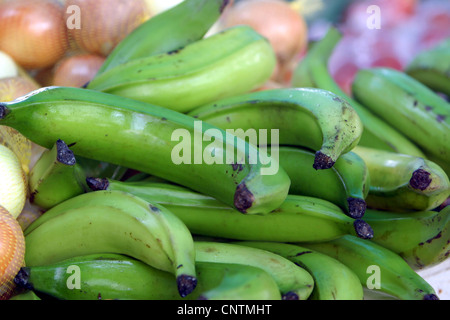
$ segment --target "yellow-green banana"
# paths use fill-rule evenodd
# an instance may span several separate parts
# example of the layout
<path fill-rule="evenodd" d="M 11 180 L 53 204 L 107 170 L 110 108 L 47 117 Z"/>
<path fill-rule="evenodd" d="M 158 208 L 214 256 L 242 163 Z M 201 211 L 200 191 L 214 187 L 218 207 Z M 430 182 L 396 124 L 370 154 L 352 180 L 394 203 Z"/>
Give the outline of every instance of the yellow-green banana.
<path fill-rule="evenodd" d="M 245 265 L 218 263 L 207 263 L 197 262 L 196 266 L 198 277 L 198 283 L 195 291 L 185 298 L 179 296 L 175 277 L 171 273 L 157 269 L 141 261 L 125 255 L 106 253 L 99 253 L 67 259 L 50 265 L 23 267 L 14 280 L 19 287 L 34 291 L 61 300 L 166 300 L 225 299 L 229 300 L 238 299 L 246 300 L 251 299 L 263 299 L 274 300 L 281 299 L 280 291 L 273 278 L 266 272 L 259 268 Z"/>
<path fill-rule="evenodd" d="M 328 255 L 336 259 L 344 264 L 357 274 L 364 288 L 371 290 L 376 290 L 402 300 L 437 300 L 439 299 L 433 287 L 410 267 L 399 255 L 371 241 L 362 240 L 353 236 L 345 236 L 328 242 L 316 243 L 300 243 L 299 245 Z"/>
<path fill-rule="evenodd" d="M 87 186 L 85 181 L 86 177 L 82 168 L 78 165 L 77 160 L 72 152 L 65 142 L 58 139 L 52 148 L 44 151 L 31 170 L 29 176 L 30 202 L 46 210 L 66 200 L 81 194 L 87 191 Z"/>
<path fill-rule="evenodd" d="M 424 211 L 434 209 L 444 202 L 450 195 L 450 181 L 443 169 L 433 162 L 424 158 L 358 146 L 353 151 L 361 157 L 366 164 L 369 171 L 370 179 L 370 184 L 369 193 L 366 198 L 367 206 L 374 209 L 403 212 L 413 210 Z"/>
<path fill-rule="evenodd" d="M 331 27 L 323 38 L 319 42 L 313 43 L 306 56 L 299 62 L 294 71 L 291 85 L 295 87 L 315 87 L 331 91 L 350 104 L 357 113 L 360 118 L 364 128 L 359 144 L 365 146 L 391 151 L 419 156 L 423 156 L 423 152 L 413 143 L 402 134 L 395 128 L 391 126 L 384 121 L 343 91 L 336 82 L 331 75 L 328 68 L 328 61 L 335 47 L 342 37 L 342 34 L 335 27 Z M 384 93 L 376 92 L 378 96 Z"/>
<path fill-rule="evenodd" d="M 277 145 L 293 145 L 308 148 L 316 152 L 316 156 L 311 165 L 316 169 L 328 169 L 332 167 L 340 155 L 350 151 L 358 144 L 363 129 L 360 119 L 351 106 L 334 94 L 325 90 L 313 88 L 284 88 L 253 92 L 220 100 L 210 104 L 202 106 L 188 113 L 188 114 L 225 130 L 230 130 L 239 137 L 249 139 L 253 144 L 257 144 L 261 147 L 268 144 Z M 271 134 L 263 138 L 260 133 L 259 142 L 251 136 L 254 130 L 261 132 L 261 130 L 270 130 Z"/>
<path fill-rule="evenodd" d="M 352 85 L 352 91 L 355 99 L 365 106 L 385 121 L 393 126 L 421 148 L 446 162 L 450 161 L 450 104 L 445 100 L 423 84 L 401 71 L 389 68 L 380 67 L 358 70 Z"/>
<path fill-rule="evenodd" d="M 87 88 L 101 91 L 158 105 L 181 112 L 186 112 L 198 106 L 212 102 L 219 99 L 237 95 L 256 89 L 267 81 L 272 74 L 276 64 L 276 59 L 274 51 L 267 39 L 246 24 L 226 29 L 201 40 L 192 43 L 177 51 L 133 60 L 110 69 L 97 76 L 88 84 Z"/>
<path fill-rule="evenodd" d="M 374 235 L 370 225 L 363 220 L 350 218 L 336 205 L 326 200 L 306 196 L 288 195 L 286 200 L 276 209 L 266 215 L 244 215 L 211 197 L 198 193 L 180 186 L 149 181 L 133 182 L 124 182 L 107 179 L 88 178 L 88 185 L 94 190 L 105 190 L 126 192 L 151 202 L 158 203 L 167 208 L 182 220 L 193 234 L 242 240 L 277 241 L 283 242 L 304 241 L 324 241 L 337 238 L 345 234 L 351 234 L 365 239 L 369 239 Z"/>
<path fill-rule="evenodd" d="M 290 178 L 291 182 L 289 193 L 292 194 L 308 196 L 319 198 L 329 201 L 339 206 L 346 214 L 355 219 L 363 217 L 366 207 L 365 199 L 369 191 L 370 177 L 367 167 L 362 158 L 352 151 L 341 155 L 334 165 L 330 170 L 314 170 L 311 164 L 314 160 L 314 152 L 306 149 L 286 146 L 279 147 L 279 161 L 280 165 L 286 172 Z"/>
<path fill-rule="evenodd" d="M 46 87 L 13 102 L 0 103 L 0 124 L 12 127 L 37 144 L 50 149 L 58 138 L 65 141 L 71 148 L 75 155 L 106 162 L 148 173 L 212 196 L 244 213 L 267 213 L 278 207 L 284 200 L 288 192 L 290 181 L 282 167 L 273 172 L 268 154 L 262 155 L 257 148 L 229 133 L 181 113 L 161 107 L 93 90 L 69 87 Z"/>
<path fill-rule="evenodd" d="M 370 240 L 398 254 L 415 270 L 422 269 L 437 265 L 447 259 L 450 253 L 450 208 L 448 206 L 439 211 L 421 211 L 402 213 L 379 211 L 369 209 L 366 211 L 365 220 L 370 224 L 374 231 L 374 237 Z"/>
<path fill-rule="evenodd" d="M 312 276 L 314 280 L 314 288 L 308 300 L 363 300 L 364 296 L 363 288 L 359 279 L 354 272 L 345 265 L 337 260 L 325 254 L 319 252 L 304 248 L 298 245 L 276 242 L 241 241 L 236 244 L 267 250 L 288 259 L 308 271 Z"/>
<path fill-rule="evenodd" d="M 309 272 L 284 257 L 262 249 L 252 248 L 234 243 L 230 243 L 209 241 L 195 241 L 196 261 L 203 262 L 230 263 L 248 265 L 261 268 L 272 276 L 277 284 L 282 296 L 282 300 L 307 300 L 309 297 L 314 287 L 314 281 Z"/>
<path fill-rule="evenodd" d="M 65 201 L 49 210 L 43 215 L 32 223 L 25 231 L 26 248 L 25 261 L 27 266 L 37 266 L 53 263 L 77 256 L 106 252 L 129 255 L 161 270 L 173 273 L 176 277 L 179 292 L 182 297 L 186 296 L 194 290 L 196 285 L 195 260 L 195 254 L 191 233 L 183 223 L 167 209 L 157 204 L 150 203 L 142 199 L 127 193 L 116 191 L 104 191 L 97 193 L 86 193 Z"/>
<path fill-rule="evenodd" d="M 177 50 L 191 43 L 202 39 L 219 18 L 225 6 L 228 4 L 229 0 L 185 0 L 177 5 L 154 16 L 136 28 L 121 41 L 108 56 L 98 72 L 100 74 L 110 69 L 129 61 L 148 56 Z"/>
<path fill-rule="evenodd" d="M 433 47 L 424 51 L 418 53 L 413 59 L 405 68 L 405 72 L 428 87 L 433 91 L 443 93 L 450 97 L 450 38 L 446 38 Z"/>

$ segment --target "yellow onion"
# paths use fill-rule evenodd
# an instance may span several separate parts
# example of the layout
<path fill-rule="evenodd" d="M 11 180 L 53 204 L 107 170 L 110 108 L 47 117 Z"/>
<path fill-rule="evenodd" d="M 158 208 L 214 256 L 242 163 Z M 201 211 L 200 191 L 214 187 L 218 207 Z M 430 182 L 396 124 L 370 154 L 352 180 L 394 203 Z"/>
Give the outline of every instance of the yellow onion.
<path fill-rule="evenodd" d="M 35 82 L 28 78 L 23 76 L 15 76 L 17 77 L 12 77 L 0 79 L 0 101 L 6 102 L 7 101 L 13 101 L 13 100 L 39 88 L 39 87 Z"/>
<path fill-rule="evenodd" d="M 53 77 L 53 85 L 58 86 L 81 87 L 91 80 L 92 80 L 105 60 L 105 57 L 93 54 L 76 54 L 78 55 L 68 56 L 58 63 L 55 69 Z"/>
<path fill-rule="evenodd" d="M 226 11 L 222 17 L 221 24 L 225 27 L 230 27 L 235 25 L 244 24 L 249 25 L 269 40 L 272 45 L 279 60 L 283 64 L 295 58 L 305 50 L 307 45 L 307 25 L 302 15 L 293 9 L 287 2 L 279 0 L 243 0 L 237 2 Z"/>
<path fill-rule="evenodd" d="M 62 6 L 53 1 L 39 0 L 14 0 L 0 3 L 0 49 L 12 57 L 16 63 L 26 69 L 38 69 L 50 66 L 57 62 L 65 53 L 68 47 L 65 17 Z"/>
<path fill-rule="evenodd" d="M 7 300 L 12 296 L 15 286 L 14 279 L 21 267 L 24 266 L 25 244 L 24 234 L 20 225 L 16 219 L 4 208 L 0 206 L 0 300 Z"/>
<path fill-rule="evenodd" d="M 121 40 L 150 16 L 148 8 L 144 0 L 136 0 L 132 1 L 126 0 L 67 0 L 66 3 L 67 12 L 73 12 L 73 16 L 79 12 L 80 19 L 79 20 L 81 26 L 77 27 L 77 23 L 76 16 L 71 17 L 74 26 L 69 29 L 69 35 L 71 39 L 80 49 L 90 53 L 107 56 Z M 71 8 L 78 8 L 72 11 Z"/>

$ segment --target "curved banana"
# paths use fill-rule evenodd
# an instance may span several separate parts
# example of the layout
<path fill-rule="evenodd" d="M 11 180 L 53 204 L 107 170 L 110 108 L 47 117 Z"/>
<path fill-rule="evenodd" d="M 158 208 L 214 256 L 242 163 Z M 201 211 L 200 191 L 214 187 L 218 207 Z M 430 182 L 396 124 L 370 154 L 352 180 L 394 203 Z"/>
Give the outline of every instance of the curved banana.
<path fill-rule="evenodd" d="M 294 70 L 291 85 L 295 87 L 315 87 L 331 91 L 342 99 L 348 102 L 357 113 L 363 125 L 364 129 L 360 140 L 359 145 L 424 157 L 423 153 L 419 148 L 396 129 L 375 115 L 357 101 L 345 93 L 335 81 L 329 72 L 328 65 L 328 61 L 336 45 L 340 40 L 342 36 L 340 32 L 335 28 L 331 27 L 323 38 L 312 46 L 305 57 L 301 60 Z M 378 92 L 377 94 L 383 95 Z"/>
<path fill-rule="evenodd" d="M 160 13 L 152 17 L 135 29 L 122 40 L 107 57 L 105 61 L 97 73 L 100 74 L 110 69 L 129 61 L 148 56 L 177 50 L 203 38 L 217 20 L 218 20 L 229 0 L 184 0 L 179 4 Z"/>
<path fill-rule="evenodd" d="M 267 39 L 246 24 L 226 29 L 201 40 L 194 42 L 179 50 L 134 60 L 117 66 L 108 70 L 97 76 L 88 84 L 87 88 L 162 106 L 181 112 L 187 112 L 198 106 L 224 98 L 241 94 L 256 89 L 269 79 L 276 65 L 276 59 L 274 51 Z"/>
<path fill-rule="evenodd" d="M 171 300 L 220 299 L 225 296 L 227 300 L 242 299 L 265 299 L 272 300 L 281 299 L 280 292 L 277 285 L 271 276 L 259 268 L 243 265 L 215 263 L 196 263 L 198 278 L 197 289 L 184 299 L 179 296 L 175 278 L 172 274 L 152 267 L 140 261 L 125 255 L 105 253 L 99 253 L 75 257 L 48 265 L 29 267 L 22 268 L 15 280 L 19 287 L 48 295 L 59 300 Z"/>
<path fill-rule="evenodd" d="M 0 144 L 0 205 L 6 209 L 14 218 L 18 217 L 24 208 L 28 193 L 27 179 L 20 160 L 12 150 L 6 146 Z"/>
<path fill-rule="evenodd" d="M 49 210 L 29 226 L 25 231 L 26 248 L 25 261 L 27 266 L 33 266 L 49 264 L 77 256 L 105 252 L 125 254 L 140 260 L 156 268 L 175 274 L 179 292 L 182 297 L 186 296 L 194 290 L 196 285 L 195 256 L 192 237 L 186 226 L 167 209 L 159 205 L 150 203 L 127 193 L 105 191 L 107 192 L 83 194 L 65 201 Z"/>
<path fill-rule="evenodd" d="M 371 226 L 374 232 L 374 237 L 370 240 L 398 254 L 415 270 L 422 269 L 437 265 L 448 258 L 450 250 L 450 209 L 448 206 L 439 211 L 424 211 L 406 212 L 399 213 L 367 209 L 365 219 Z"/>
<path fill-rule="evenodd" d="M 365 239 L 369 239 L 374 235 L 370 225 L 363 220 L 350 218 L 337 206 L 330 202 L 322 199 L 304 196 L 288 195 L 286 200 L 276 210 L 264 215 L 243 215 L 234 209 L 208 196 L 193 191 L 180 186 L 149 181 L 131 182 L 124 182 L 107 179 L 88 178 L 87 184 L 94 190 L 100 190 L 119 191 L 129 193 L 153 203 L 158 203 L 169 209 L 183 221 L 192 233 L 199 235 L 221 237 L 231 239 L 244 240 L 289 242 L 298 241 L 324 241 L 337 238 L 345 234 L 351 234 Z"/>
<path fill-rule="evenodd" d="M 29 175 L 30 202 L 46 210 L 66 200 L 81 194 L 88 190 L 85 181 L 86 178 L 82 169 L 77 163 L 76 159 L 73 153 L 64 141 L 58 140 L 51 149 L 44 151 L 33 167 Z"/>
<path fill-rule="evenodd" d="M 370 183 L 369 192 L 366 198 L 367 206 L 374 209 L 403 212 L 412 210 L 423 211 L 434 209 L 444 202 L 450 195 L 450 181 L 443 169 L 433 162 L 424 158 L 358 146 L 352 151 L 363 159 L 366 164 L 369 171 L 370 179 Z"/>
<path fill-rule="evenodd" d="M 279 161 L 280 165 L 286 172 L 290 178 L 291 184 L 289 194 L 301 195 L 319 198 L 329 201 L 337 205 L 349 216 L 356 219 L 363 217 L 366 207 L 365 199 L 369 191 L 370 177 L 367 167 L 362 158 L 352 151 L 341 155 L 334 165 L 330 170 L 314 170 L 311 165 L 314 160 L 314 152 L 305 149 L 286 146 L 279 147 Z"/>
<path fill-rule="evenodd" d="M 314 288 L 308 300 L 363 300 L 364 296 L 363 288 L 359 279 L 353 271 L 337 260 L 327 255 L 292 244 L 275 242 L 241 241 L 236 244 L 267 250 L 288 259 L 308 271 L 314 277 Z"/>
<path fill-rule="evenodd" d="M 401 71 L 382 67 L 358 70 L 352 85 L 352 91 L 355 98 L 373 112 L 396 128 L 421 148 L 441 159 L 448 162 L 450 158 L 450 104 L 445 100 L 423 84 Z M 381 95 L 380 92 L 387 92 Z"/>
<path fill-rule="evenodd" d="M 244 213 L 267 213 L 278 207 L 286 197 L 290 183 L 289 178 L 282 168 L 269 174 L 265 171 L 271 170 L 270 158 L 261 154 L 257 148 L 224 131 L 183 114 L 161 107 L 93 90 L 69 87 L 47 87 L 12 102 L 0 103 L 0 125 L 13 127 L 34 142 L 46 148 L 51 148 L 57 139 L 61 139 L 69 145 L 76 156 L 112 163 L 154 175 L 212 196 Z"/>
<path fill-rule="evenodd" d="M 436 92 L 440 92 L 450 96 L 450 76 L 449 72 L 450 68 L 450 38 L 446 38 L 433 47 L 424 51 L 418 53 L 409 64 L 405 67 L 404 71 L 410 76 L 414 78 Z"/>
<path fill-rule="evenodd" d="M 369 290 L 378 290 L 398 299 L 407 300 L 437 300 L 439 299 L 435 291 L 431 285 L 411 268 L 399 255 L 371 241 L 362 240 L 353 236 L 343 236 L 341 238 L 327 242 L 317 243 L 299 243 L 300 246 L 317 251 L 330 256 L 341 262 L 351 269 L 359 278 L 362 285 Z"/>
<path fill-rule="evenodd" d="M 228 263 L 249 265 L 260 268 L 270 274 L 276 282 L 284 300 L 307 300 L 311 293 L 314 287 L 314 281 L 311 275 L 307 271 L 285 258 L 281 256 L 265 250 L 249 247 L 233 243 L 226 243 L 210 241 L 195 241 L 196 261 L 203 262 Z"/>
<path fill-rule="evenodd" d="M 310 164 L 316 169 L 328 169 L 332 167 L 340 155 L 350 151 L 358 144 L 363 128 L 359 118 L 350 105 L 331 92 L 325 90 L 312 88 L 282 88 L 253 92 L 220 100 L 193 110 L 187 114 L 226 130 L 230 130 L 239 137 L 244 138 L 250 134 L 248 129 L 257 130 L 271 130 L 276 136 L 272 133 L 262 141 L 255 141 L 260 146 L 271 145 L 292 145 L 309 148 L 317 152 L 314 162 Z M 250 141 L 255 144 L 254 140 L 250 135 Z"/>

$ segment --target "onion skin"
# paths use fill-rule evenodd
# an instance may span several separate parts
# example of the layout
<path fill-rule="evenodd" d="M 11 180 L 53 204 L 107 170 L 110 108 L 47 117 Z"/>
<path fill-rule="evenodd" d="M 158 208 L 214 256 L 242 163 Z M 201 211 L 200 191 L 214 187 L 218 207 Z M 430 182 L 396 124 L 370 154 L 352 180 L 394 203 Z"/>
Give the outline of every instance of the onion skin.
<path fill-rule="evenodd" d="M 96 74 L 105 60 L 105 57 L 93 54 L 77 54 L 79 55 L 70 56 L 65 58 L 57 64 L 54 72 L 52 85 L 58 86 L 81 87 L 91 80 Z"/>
<path fill-rule="evenodd" d="M 126 0 L 66 0 L 66 9 L 70 6 L 78 6 L 79 8 L 81 25 L 79 29 L 73 28 L 69 30 L 69 36 L 81 50 L 90 53 L 105 56 L 109 54 L 122 39 L 138 26 L 150 17 L 149 8 L 144 0 L 136 0 L 132 1 Z"/>
<path fill-rule="evenodd" d="M 14 279 L 20 269 L 25 264 L 24 260 L 25 250 L 25 241 L 22 229 L 18 222 L 6 209 L 0 206 L 0 300 L 8 300 L 13 294 L 15 286 Z"/>
<path fill-rule="evenodd" d="M 229 8 L 224 14 L 221 22 L 224 27 L 229 27 L 240 24 L 244 24 L 249 25 L 269 40 L 272 45 L 281 64 L 285 64 L 294 59 L 306 49 L 307 45 L 307 24 L 303 17 L 286 2 L 279 0 L 247 0 L 238 2 Z"/>
<path fill-rule="evenodd" d="M 64 54 L 68 48 L 67 31 L 63 7 L 56 3 L 43 0 L 39 1 L 31 0 L 16 0 L 0 3 L 0 49 L 12 57 L 16 63 L 27 70 L 44 68 L 52 65 L 58 61 Z"/>

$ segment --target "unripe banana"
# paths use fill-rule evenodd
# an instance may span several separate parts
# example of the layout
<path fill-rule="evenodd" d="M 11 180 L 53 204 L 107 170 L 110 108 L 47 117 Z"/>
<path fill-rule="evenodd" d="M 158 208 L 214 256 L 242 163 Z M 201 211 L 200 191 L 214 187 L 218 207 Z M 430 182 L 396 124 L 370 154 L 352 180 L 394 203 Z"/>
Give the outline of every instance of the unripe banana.
<path fill-rule="evenodd" d="M 30 197 L 30 202 L 46 210 L 66 200 L 81 194 L 87 190 L 87 186 L 85 182 L 85 176 L 81 167 L 79 166 L 73 153 L 64 141 L 58 140 L 50 150 L 46 150 L 37 161 L 30 173 L 29 177 Z"/>
<path fill-rule="evenodd" d="M 445 100 L 423 84 L 401 71 L 382 67 L 358 70 L 352 85 L 352 91 L 355 99 L 365 106 L 385 121 L 396 128 L 421 148 L 441 159 L 448 162 L 450 158 L 450 104 Z"/>
<path fill-rule="evenodd" d="M 276 62 L 275 54 L 268 40 L 249 26 L 241 25 L 224 30 L 203 39 L 190 44 L 176 51 L 133 60 L 119 65 L 97 76 L 88 84 L 87 88 L 162 106 L 184 113 L 189 111 L 196 107 L 224 98 L 245 93 L 257 88 L 266 82 L 273 72 Z"/>
<path fill-rule="evenodd" d="M 327 242 L 317 243 L 300 243 L 299 245 L 328 255 L 336 259 L 344 264 L 352 270 L 359 278 L 362 285 L 369 290 L 378 290 L 395 298 L 405 300 L 437 300 L 439 299 L 435 291 L 431 285 L 411 268 L 399 255 L 371 241 L 362 240 L 352 236 L 343 236 L 341 238 Z"/>
<path fill-rule="evenodd" d="M 428 87 L 433 91 L 443 93 L 450 96 L 450 39 L 446 38 L 433 47 L 427 50 L 418 53 L 410 63 L 405 68 L 405 72 Z"/>
<path fill-rule="evenodd" d="M 314 288 L 308 300 L 363 300 L 364 296 L 363 288 L 358 278 L 354 272 L 342 263 L 328 255 L 292 244 L 273 242 L 245 241 L 235 242 L 237 244 L 262 249 L 278 254 L 300 266 L 309 272 L 314 277 Z"/>
<path fill-rule="evenodd" d="M 291 182 L 289 193 L 319 198 L 329 201 L 337 205 L 349 216 L 356 219 L 363 217 L 366 207 L 365 199 L 369 191 L 370 179 L 368 168 L 360 156 L 353 152 L 342 154 L 330 170 L 314 170 L 310 163 L 314 161 L 314 152 L 306 149 L 300 148 L 282 146 L 279 149 L 280 166 L 286 171 L 290 178 Z"/>
<path fill-rule="evenodd" d="M 152 17 L 135 29 L 120 42 L 108 56 L 98 72 L 100 74 L 110 69 L 127 62 L 140 58 L 161 53 L 175 51 L 203 38 L 220 16 L 229 0 L 184 0 L 179 4 Z"/>
<path fill-rule="evenodd" d="M 233 243 L 226 243 L 210 241 L 195 241 L 196 261 L 203 262 L 230 263 L 248 265 L 258 267 L 269 273 L 276 282 L 284 300 L 307 300 L 313 289 L 314 285 L 314 281 L 311 275 L 305 270 L 284 257 L 262 249 L 253 248 Z"/>
<path fill-rule="evenodd" d="M 156 268 L 173 273 L 176 277 L 179 292 L 181 297 L 185 297 L 193 291 L 196 285 L 195 256 L 192 237 L 187 227 L 167 209 L 159 205 L 147 202 L 128 193 L 108 191 L 104 192 L 83 194 L 65 201 L 49 210 L 34 222 L 25 230 L 26 244 L 26 251 L 25 258 L 27 266 L 36 266 L 53 263 L 78 256 L 97 253 L 108 252 L 128 255 L 144 262 Z"/>
<path fill-rule="evenodd" d="M 342 35 L 336 28 L 331 27 L 323 39 L 313 45 L 306 55 L 299 63 L 294 71 L 291 85 L 295 87 L 313 87 L 328 90 L 339 96 L 342 99 L 348 102 L 357 113 L 363 123 L 364 129 L 360 140 L 359 145 L 391 151 L 423 157 L 424 155 L 421 150 L 394 127 L 388 124 L 344 92 L 339 86 L 330 74 L 328 67 L 328 62 L 333 51 L 336 45 L 340 40 Z M 377 92 L 375 93 L 378 95 L 384 95 Z"/>
<path fill-rule="evenodd" d="M 288 195 L 286 200 L 276 209 L 266 215 L 243 215 L 232 208 L 210 197 L 179 186 L 149 181 L 133 182 L 122 182 L 109 179 L 102 179 L 88 178 L 88 185 L 94 190 L 105 190 L 126 192 L 151 202 L 158 203 L 169 209 L 183 221 L 193 234 L 242 240 L 292 242 L 297 241 L 324 241 L 337 238 L 345 234 L 352 234 L 365 239 L 369 239 L 374 235 L 370 225 L 361 219 L 353 219 L 344 214 L 340 208 L 331 202 L 317 198 L 293 195 Z M 48 212 L 40 219 L 48 217 Z"/>
<path fill-rule="evenodd" d="M 284 88 L 259 91 L 220 100 L 193 110 L 187 114 L 226 130 L 230 130 L 239 137 L 247 138 L 253 143 L 263 147 L 270 144 L 275 145 L 291 145 L 308 148 L 316 152 L 316 156 L 311 165 L 316 169 L 328 169 L 332 167 L 340 155 L 350 151 L 358 144 L 363 129 L 362 124 L 357 114 L 349 104 L 334 94 L 326 90 L 310 88 Z M 271 135 L 263 140 L 254 141 L 249 130 L 270 130 Z"/>
<path fill-rule="evenodd" d="M 212 196 L 244 213 L 267 213 L 278 207 L 284 200 L 288 192 L 290 181 L 284 170 L 280 168 L 274 172 L 265 172 L 272 169 L 271 159 L 253 146 L 231 134 L 181 113 L 161 107 L 93 90 L 70 87 L 48 87 L 34 92 L 22 99 L 0 104 L 0 124 L 12 127 L 34 142 L 46 148 L 51 148 L 58 139 L 65 141 L 71 148 L 75 155 L 118 165 L 157 176 Z M 207 139 L 215 141 L 206 144 Z"/>
<path fill-rule="evenodd" d="M 450 249 L 450 208 L 448 206 L 439 211 L 420 211 L 395 213 L 397 212 L 378 211 L 369 209 L 366 211 L 365 220 L 370 224 L 374 231 L 374 237 L 370 240 L 398 254 L 415 270 L 427 268 L 434 266 L 444 261 L 449 257 Z"/>
<path fill-rule="evenodd" d="M 21 162 L 14 152 L 9 148 L 0 144 L 0 204 L 2 206 L 15 218 L 19 216 L 25 204 L 28 192 L 27 181 Z"/>
<path fill-rule="evenodd" d="M 363 159 L 367 166 L 370 176 L 370 185 L 369 192 L 366 198 L 367 206 L 374 209 L 403 212 L 412 210 L 421 211 L 431 210 L 437 207 L 447 199 L 450 195 L 450 182 L 448 176 L 438 165 L 431 161 L 423 158 L 375 149 L 357 146 L 353 151 Z"/>

